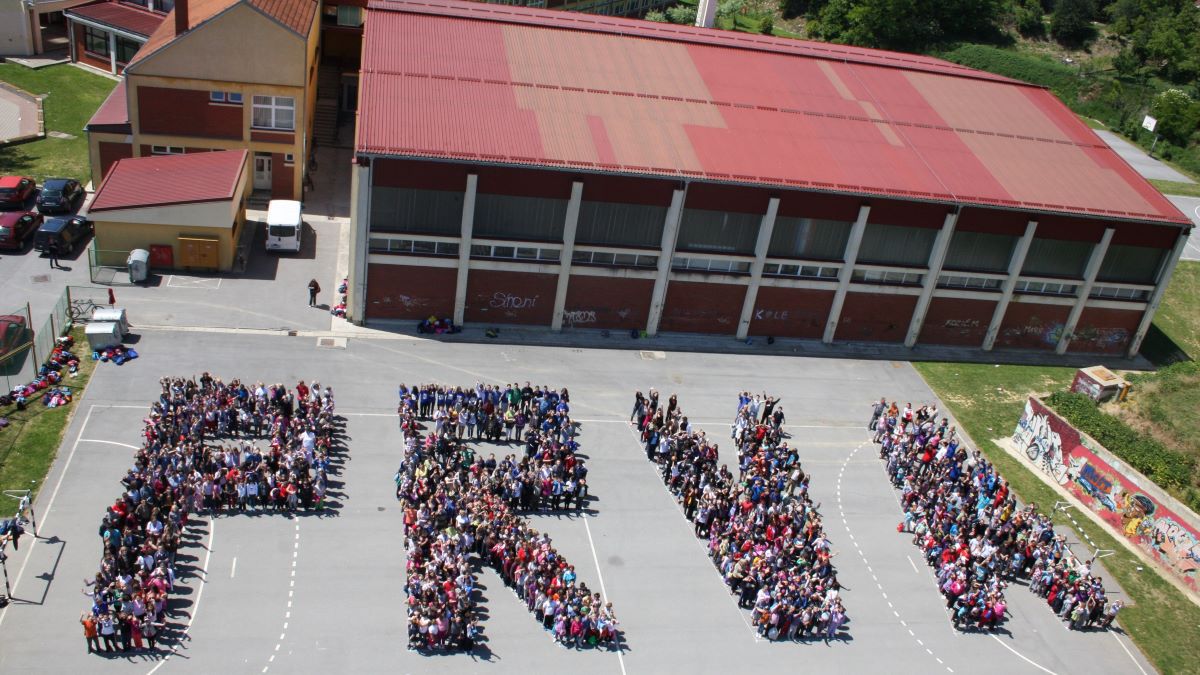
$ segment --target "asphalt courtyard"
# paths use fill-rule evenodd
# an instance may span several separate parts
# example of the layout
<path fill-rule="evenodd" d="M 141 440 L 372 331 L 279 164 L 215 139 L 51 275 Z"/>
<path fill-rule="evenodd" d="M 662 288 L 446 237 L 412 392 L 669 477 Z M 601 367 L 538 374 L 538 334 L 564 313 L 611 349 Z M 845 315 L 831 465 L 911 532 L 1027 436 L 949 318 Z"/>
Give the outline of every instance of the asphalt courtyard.
<path fill-rule="evenodd" d="M 1116 632 L 1072 632 L 1023 587 L 1009 589 L 1012 617 L 997 635 L 953 631 L 931 575 L 907 536 L 896 533 L 898 503 L 863 428 L 871 400 L 881 395 L 919 403 L 933 396 L 907 363 L 786 357 L 452 344 L 411 339 L 350 339 L 344 350 L 321 347 L 315 338 L 219 333 L 147 331 L 138 346 L 144 357 L 123 367 L 101 364 L 78 408 L 37 506 L 40 540 L 9 554 L 16 602 L 0 612 L 0 672 L 161 673 L 495 672 L 656 673 L 778 672 L 797 666 L 830 672 L 864 672 L 885 667 L 896 673 L 1135 673 L 1152 671 L 1128 638 Z M 402 526 L 392 478 L 399 461 L 395 384 L 433 381 L 465 385 L 525 381 L 569 387 L 595 498 L 585 516 L 535 518 L 587 583 L 613 602 L 624 631 L 622 650 L 569 651 L 555 644 L 493 572 L 482 571 L 485 647 L 472 654 L 423 656 L 406 650 Z M 87 655 L 77 618 L 90 603 L 81 586 L 99 565 L 98 522 L 118 491 L 160 376 L 203 373 L 290 384 L 315 379 L 333 387 L 345 425 L 345 445 L 331 485 L 332 512 L 323 516 L 242 515 L 197 520 L 179 557 L 181 582 L 170 612 L 170 651 L 127 657 Z M 766 391 L 781 397 L 793 443 L 800 444 L 834 549 L 851 621 L 837 640 L 771 644 L 758 639 L 643 453 L 627 421 L 634 389 L 677 392 L 683 409 L 702 427 L 723 436 L 740 390 Z M 503 454 L 508 448 L 484 445 L 481 451 Z"/>

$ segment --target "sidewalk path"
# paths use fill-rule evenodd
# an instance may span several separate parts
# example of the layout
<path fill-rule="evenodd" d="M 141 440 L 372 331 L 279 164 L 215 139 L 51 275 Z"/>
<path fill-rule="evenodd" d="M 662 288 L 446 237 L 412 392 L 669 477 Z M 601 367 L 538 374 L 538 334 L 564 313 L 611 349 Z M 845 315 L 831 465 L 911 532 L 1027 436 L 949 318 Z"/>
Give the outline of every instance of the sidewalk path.
<path fill-rule="evenodd" d="M 1187 183 L 1194 183 L 1195 181 L 1147 154 L 1143 150 L 1117 135 L 1109 131 L 1101 130 L 1094 131 L 1141 175 L 1146 178 Z"/>

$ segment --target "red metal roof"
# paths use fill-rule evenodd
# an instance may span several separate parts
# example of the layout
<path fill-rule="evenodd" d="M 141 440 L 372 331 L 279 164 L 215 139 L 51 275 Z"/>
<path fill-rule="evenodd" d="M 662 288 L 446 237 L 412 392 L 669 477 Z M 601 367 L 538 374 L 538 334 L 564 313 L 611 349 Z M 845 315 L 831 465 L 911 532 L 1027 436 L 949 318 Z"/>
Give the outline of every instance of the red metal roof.
<path fill-rule="evenodd" d="M 248 150 L 229 150 L 178 155 L 162 155 L 122 159 L 113 165 L 90 206 L 89 213 L 119 209 L 175 205 L 235 199 L 237 186 L 247 164 Z"/>
<path fill-rule="evenodd" d="M 1047 90 L 926 57 L 624 19 L 449 0 L 373 0 L 365 28 L 360 109 L 356 146 L 358 153 L 560 167 L 723 181 L 1179 223 L 1190 222 Z"/>
<path fill-rule="evenodd" d="M 188 0 L 188 31 L 192 30 L 242 1 L 258 10 L 300 36 L 306 38 L 314 24 L 313 20 L 319 3 L 315 0 Z M 166 15 L 167 20 L 152 33 L 147 42 L 137 53 L 129 65 L 135 65 L 172 42 L 177 36 L 175 30 L 175 9 Z M 182 1 L 176 0 L 177 5 Z"/>
<path fill-rule="evenodd" d="M 146 37 L 150 36 L 162 22 L 165 15 L 150 11 L 140 7 L 111 0 L 100 0 L 102 1 L 71 7 L 64 12 L 69 16 L 75 16 L 108 26 Z"/>
<path fill-rule="evenodd" d="M 124 127 L 124 129 L 110 129 L 117 132 L 123 131 L 128 132 L 129 126 L 129 119 L 126 92 L 126 81 L 122 78 L 85 126 L 86 131 L 111 131 L 100 127 Z"/>

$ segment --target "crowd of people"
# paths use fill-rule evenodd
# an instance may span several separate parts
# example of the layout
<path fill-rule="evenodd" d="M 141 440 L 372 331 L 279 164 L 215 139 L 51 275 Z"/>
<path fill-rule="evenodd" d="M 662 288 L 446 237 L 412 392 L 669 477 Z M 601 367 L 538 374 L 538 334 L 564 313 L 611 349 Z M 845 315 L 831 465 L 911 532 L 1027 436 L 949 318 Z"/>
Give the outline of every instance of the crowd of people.
<path fill-rule="evenodd" d="M 777 398 L 741 392 L 730 432 L 736 455 L 737 476 L 720 458 L 717 440 L 693 426 L 681 409 L 674 393 L 664 402 L 653 388 L 648 395 L 636 394 L 631 418 L 641 433 L 647 458 L 657 464 L 665 484 L 681 505 L 697 536 L 706 539 L 710 556 L 741 607 L 751 609 L 755 629 L 768 640 L 793 640 L 814 637 L 833 639 L 846 620 L 830 540 L 826 537 L 819 509 L 809 495 L 810 477 L 802 468 L 798 451 L 788 445 L 783 428 L 784 414 Z"/>
<path fill-rule="evenodd" d="M 912 534 L 928 563 L 936 569 L 939 586 L 956 627 L 993 630 L 1006 619 L 1005 587 L 1015 578 L 1028 579 L 1031 590 L 1045 598 L 1053 610 L 1075 630 L 1090 626 L 1109 627 L 1123 603 L 1108 601 L 1101 577 L 1092 574 L 1091 562 L 1081 562 L 1071 553 L 1064 535 L 1055 532 L 1050 517 L 1038 512 L 1036 504 L 1019 505 L 1008 484 L 978 450 L 968 451 L 955 429 L 933 404 L 914 408 L 882 399 L 874 405 L 869 426 L 893 484 L 899 489 L 904 518 L 897 529 Z"/>
<path fill-rule="evenodd" d="M 611 604 L 578 580 L 575 569 L 554 547 L 549 536 L 530 527 L 520 513 L 548 510 L 578 511 L 587 503 L 586 462 L 577 454 L 576 423 L 571 419 L 568 391 L 527 385 L 447 387 L 437 385 L 399 386 L 399 422 L 404 441 L 404 457 L 396 474 L 397 498 L 403 505 L 407 567 L 406 585 L 409 647 L 415 650 L 471 651 L 482 638 L 476 606 L 475 562 L 491 565 L 558 643 L 578 649 L 598 645 L 616 647 L 620 632 Z M 471 446 L 482 441 L 520 444 L 524 452 L 483 457 Z"/>
<path fill-rule="evenodd" d="M 226 383 L 205 373 L 198 379 L 162 378 L 161 393 L 144 422 L 141 448 L 135 453 L 133 465 L 121 481 L 124 490 L 105 513 L 99 528 L 102 550 L 101 568 L 83 589 L 93 604 L 80 618 L 89 652 L 127 652 L 154 649 L 165 624 L 167 600 L 176 580 L 174 562 L 184 529 L 193 513 L 221 514 L 255 510 L 291 511 L 323 507 L 327 486 L 327 470 L 337 430 L 332 389 L 300 382 L 292 392 L 283 385 Z"/>

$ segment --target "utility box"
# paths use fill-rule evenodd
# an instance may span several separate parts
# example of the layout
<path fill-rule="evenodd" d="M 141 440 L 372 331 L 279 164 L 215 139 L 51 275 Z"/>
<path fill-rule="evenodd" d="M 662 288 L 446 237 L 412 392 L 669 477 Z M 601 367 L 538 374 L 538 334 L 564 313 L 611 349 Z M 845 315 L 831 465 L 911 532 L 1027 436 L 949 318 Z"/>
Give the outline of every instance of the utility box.
<path fill-rule="evenodd" d="M 150 267 L 157 269 L 172 269 L 174 266 L 174 248 L 170 245 L 152 244 L 149 248 Z"/>
<path fill-rule="evenodd" d="M 1071 392 L 1083 393 L 1099 403 L 1115 397 L 1117 401 L 1123 401 L 1128 394 L 1131 385 L 1122 378 L 1103 366 L 1094 366 L 1078 370 L 1070 388 Z"/>
<path fill-rule="evenodd" d="M 120 331 L 119 336 L 122 338 L 129 333 L 126 309 L 114 307 L 115 308 L 98 308 L 93 311 L 92 322 L 109 322 L 116 323 Z"/>
<path fill-rule="evenodd" d="M 86 325 L 85 332 L 90 348 L 95 351 L 122 344 L 121 330 L 117 322 L 93 322 Z"/>
<path fill-rule="evenodd" d="M 216 238 L 196 237 L 189 237 L 179 236 L 178 241 L 180 252 L 179 265 L 184 268 L 215 271 L 219 268 L 220 260 L 219 242 Z"/>

